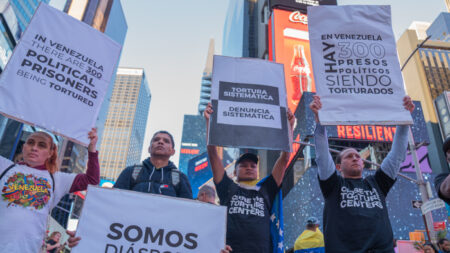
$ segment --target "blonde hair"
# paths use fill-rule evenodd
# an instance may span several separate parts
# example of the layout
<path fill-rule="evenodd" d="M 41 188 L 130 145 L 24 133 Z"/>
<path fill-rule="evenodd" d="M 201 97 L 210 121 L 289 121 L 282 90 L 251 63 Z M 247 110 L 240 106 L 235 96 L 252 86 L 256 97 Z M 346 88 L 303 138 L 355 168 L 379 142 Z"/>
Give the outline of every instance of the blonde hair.
<path fill-rule="evenodd" d="M 33 136 L 38 136 L 47 139 L 48 143 L 49 143 L 51 156 L 45 161 L 45 166 L 47 170 L 51 173 L 54 173 L 59 170 L 57 163 L 58 158 L 57 155 L 58 152 L 56 144 L 53 142 L 53 138 L 47 133 L 42 131 L 38 131 L 31 134 L 27 139 L 27 140 Z"/>
<path fill-rule="evenodd" d="M 62 234 L 58 231 L 54 231 L 54 233 L 53 231 L 49 237 L 49 239 L 53 239 L 53 238 L 56 234 L 60 234 L 60 235 Z"/>

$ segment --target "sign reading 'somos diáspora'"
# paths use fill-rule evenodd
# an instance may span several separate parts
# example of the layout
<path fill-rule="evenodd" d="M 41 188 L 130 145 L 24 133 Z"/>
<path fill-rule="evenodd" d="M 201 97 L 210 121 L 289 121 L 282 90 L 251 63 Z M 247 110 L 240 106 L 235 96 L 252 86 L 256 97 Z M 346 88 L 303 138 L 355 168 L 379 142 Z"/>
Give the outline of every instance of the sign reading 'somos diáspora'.
<path fill-rule="evenodd" d="M 17 46 L 0 79 L 0 112 L 6 116 L 27 123 L 41 127 L 67 137 L 73 141 L 86 145 L 90 142 L 87 134 L 95 124 L 99 110 L 111 79 L 118 62 L 121 46 L 105 35 L 86 24 L 75 19 L 45 4 L 41 3 Z"/>
<path fill-rule="evenodd" d="M 162 253 L 219 253 L 225 244 L 226 222 L 226 207 L 213 205 L 192 200 L 188 200 L 158 195 L 115 189 L 109 189 L 89 186 L 81 217 L 77 229 L 77 235 L 82 238 L 79 245 L 73 248 L 74 253 L 94 252 L 117 253 L 121 252 Z"/>
<path fill-rule="evenodd" d="M 353 5 L 349 6 L 328 6 L 308 7 L 310 40 L 314 75 L 317 91 L 317 95 L 321 97 L 323 107 L 319 112 L 319 118 L 322 125 L 355 124 L 374 124 L 381 125 L 412 124 L 411 114 L 402 107 L 402 100 L 405 95 L 404 86 L 397 55 L 396 46 L 391 24 L 390 6 L 374 6 Z"/>

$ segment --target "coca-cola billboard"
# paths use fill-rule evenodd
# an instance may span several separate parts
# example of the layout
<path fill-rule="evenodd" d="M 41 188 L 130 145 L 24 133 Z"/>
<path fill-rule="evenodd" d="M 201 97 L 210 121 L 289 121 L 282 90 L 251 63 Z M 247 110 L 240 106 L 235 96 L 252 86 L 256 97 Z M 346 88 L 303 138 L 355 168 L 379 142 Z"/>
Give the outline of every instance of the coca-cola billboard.
<path fill-rule="evenodd" d="M 289 10 L 301 10 L 305 12 L 306 12 L 307 8 L 307 6 L 330 5 L 337 5 L 337 0 L 269 0 L 270 9 L 272 10 L 274 8 Z"/>
<path fill-rule="evenodd" d="M 315 92 L 315 87 L 312 69 L 310 50 L 309 44 L 308 23 L 307 15 L 303 14 L 298 11 L 290 11 L 275 9 L 269 21 L 269 59 L 276 62 L 284 64 L 285 80 L 288 106 L 294 113 L 301 98 L 303 92 Z"/>

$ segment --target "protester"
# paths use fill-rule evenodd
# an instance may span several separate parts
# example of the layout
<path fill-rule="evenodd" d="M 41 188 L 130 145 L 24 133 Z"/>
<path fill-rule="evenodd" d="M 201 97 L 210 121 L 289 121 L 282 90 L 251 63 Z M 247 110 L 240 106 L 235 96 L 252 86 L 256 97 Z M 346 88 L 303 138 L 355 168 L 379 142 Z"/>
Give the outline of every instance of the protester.
<path fill-rule="evenodd" d="M 313 101 L 309 106 L 315 115 L 317 124 L 315 134 L 316 161 L 318 168 L 319 183 L 325 202 L 323 217 L 325 242 L 325 249 L 326 253 L 350 252 L 355 253 L 362 252 L 394 252 L 393 245 L 393 234 L 388 215 L 385 199 L 389 191 L 395 182 L 400 165 L 405 158 L 408 141 L 408 126 L 397 126 L 391 150 L 377 171 L 372 175 L 362 178 L 364 165 L 359 153 L 353 148 L 344 149 L 337 157 L 335 164 L 329 151 L 326 129 L 319 123 L 318 113 L 322 106 L 319 96 L 314 96 Z M 406 110 L 412 112 L 414 108 L 411 98 L 407 96 L 403 99 L 403 105 Z M 336 169 L 341 173 L 337 174 Z"/>
<path fill-rule="evenodd" d="M 205 185 L 201 187 L 198 193 L 197 199 L 200 201 L 207 203 L 214 204 L 216 204 L 216 192 L 214 188 L 210 186 L 206 185 Z"/>
<path fill-rule="evenodd" d="M 249 186 L 244 183 L 247 182 L 257 180 L 258 170 L 258 157 L 254 154 L 250 153 L 246 153 L 242 155 L 237 159 L 234 172 L 237 177 L 237 183 L 233 182 L 227 175 L 224 169 L 221 159 L 218 154 L 216 146 L 208 145 L 207 149 L 213 174 L 213 178 L 219 198 L 220 204 L 228 207 L 227 222 L 227 233 L 226 237 L 227 245 L 230 245 L 234 252 L 250 252 L 267 253 L 272 251 L 270 236 L 270 210 L 276 196 L 280 189 L 289 157 L 289 152 L 282 152 L 274 166 L 271 175 L 259 186 Z M 209 123 L 210 115 L 214 112 L 210 102 L 203 113 L 206 120 L 207 132 L 209 132 Z M 286 114 L 292 130 L 295 118 L 290 111 Z"/>
<path fill-rule="evenodd" d="M 296 240 L 294 246 L 295 253 L 320 253 L 324 252 L 324 238 L 322 233 L 319 228 L 319 221 L 316 217 L 311 217 L 307 219 L 306 229 L 302 233 Z"/>
<path fill-rule="evenodd" d="M 426 253 L 438 253 L 437 249 L 435 247 L 432 243 L 428 242 L 427 242 L 423 244 L 423 252 Z"/>
<path fill-rule="evenodd" d="M 9 160 L 0 156 L 0 183 L 2 191 L 2 197 L 0 201 L 0 243 L 2 252 L 38 252 L 41 247 L 45 235 L 47 219 L 50 212 L 64 195 L 73 192 L 87 189 L 88 184 L 99 184 L 99 172 L 98 153 L 96 149 L 97 131 L 94 127 L 88 134 L 90 141 L 88 148 L 88 164 L 86 174 L 72 174 L 59 172 L 57 165 L 57 147 L 50 135 L 44 132 L 35 132 L 30 135 L 23 146 L 23 162 L 16 164 Z"/>
<path fill-rule="evenodd" d="M 173 163 L 169 160 L 171 156 L 175 154 L 173 135 L 166 131 L 158 131 L 153 136 L 148 150 L 150 154 L 150 157 L 143 161 L 141 165 L 136 165 L 128 167 L 121 172 L 114 186 L 116 188 L 163 195 L 177 197 L 192 199 L 192 192 L 190 184 L 186 175 L 179 171 Z"/>
<path fill-rule="evenodd" d="M 207 203 L 216 205 L 216 193 L 213 187 L 212 187 L 208 185 L 204 185 L 199 189 L 197 200 Z M 228 253 L 232 251 L 231 247 L 228 245 L 226 245 L 225 249 L 223 249 L 222 248 L 221 253 Z"/>
<path fill-rule="evenodd" d="M 61 233 L 57 231 L 54 231 L 50 236 L 46 243 L 46 247 L 47 253 L 58 253 L 65 247 L 66 243 L 62 244 L 60 244 Z"/>
<path fill-rule="evenodd" d="M 450 243 L 448 239 L 442 238 L 444 239 L 440 239 L 438 242 L 439 253 L 450 253 Z"/>
<path fill-rule="evenodd" d="M 434 184 L 439 197 L 443 200 L 448 204 L 450 204 L 450 173 L 448 172 L 444 172 L 435 177 Z M 445 141 L 443 145 L 443 151 L 446 156 L 447 163 L 450 163 L 450 137 L 448 137 Z"/>

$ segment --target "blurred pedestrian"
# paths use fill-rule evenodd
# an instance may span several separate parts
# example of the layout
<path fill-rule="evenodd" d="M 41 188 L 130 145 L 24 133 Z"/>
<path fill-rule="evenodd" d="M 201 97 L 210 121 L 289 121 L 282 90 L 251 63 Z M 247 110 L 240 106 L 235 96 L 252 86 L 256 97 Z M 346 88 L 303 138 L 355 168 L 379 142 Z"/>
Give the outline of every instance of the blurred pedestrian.
<path fill-rule="evenodd" d="M 58 253 L 65 247 L 66 243 L 62 244 L 60 244 L 61 233 L 57 231 L 54 231 L 46 242 L 46 247 L 47 253 Z"/>
<path fill-rule="evenodd" d="M 427 242 L 423 244 L 423 252 L 426 253 L 438 253 L 438 251 L 432 243 L 428 242 Z"/>
<path fill-rule="evenodd" d="M 324 244 L 324 237 L 322 233 L 319 228 L 319 220 L 314 217 L 309 217 L 306 222 L 306 228 L 296 240 L 294 246 L 295 253 L 325 253 Z"/>
<path fill-rule="evenodd" d="M 439 253 L 450 253 L 450 243 L 448 239 L 444 238 L 442 240 L 441 238 L 438 242 Z"/>
<path fill-rule="evenodd" d="M 197 198 L 198 200 L 203 202 L 212 204 L 216 204 L 216 192 L 214 188 L 208 185 L 203 185 L 199 190 Z"/>

